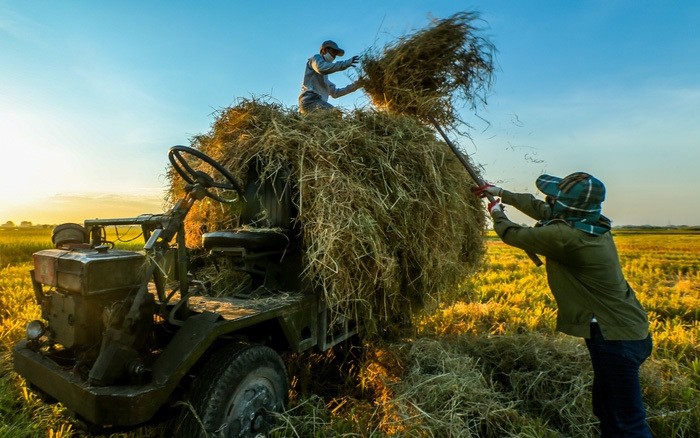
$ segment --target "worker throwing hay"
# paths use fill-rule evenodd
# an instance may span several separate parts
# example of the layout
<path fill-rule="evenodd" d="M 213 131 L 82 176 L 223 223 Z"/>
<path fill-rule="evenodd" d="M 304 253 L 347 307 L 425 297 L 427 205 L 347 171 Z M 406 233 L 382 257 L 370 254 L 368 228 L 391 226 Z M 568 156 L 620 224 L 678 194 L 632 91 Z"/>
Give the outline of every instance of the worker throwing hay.
<path fill-rule="evenodd" d="M 606 189 L 601 181 L 584 172 L 577 172 L 563 178 L 542 174 L 536 181 L 537 188 L 547 196 L 544 202 L 529 194 L 512 192 L 487 184 L 475 190 L 478 195 L 500 196 L 503 203 L 513 206 L 527 215 L 539 221 L 535 227 L 521 226 L 509 220 L 503 210 L 500 200 L 494 199 L 487 207 L 493 219 L 495 231 L 505 243 L 545 257 L 548 283 L 557 303 L 557 330 L 570 335 L 585 338 L 593 366 L 593 412 L 599 418 L 602 437 L 652 437 L 647 424 L 639 378 L 639 368 L 651 353 L 652 345 L 647 315 L 624 276 L 611 232 L 611 221 L 601 214 Z"/>
<path fill-rule="evenodd" d="M 319 53 L 309 58 L 306 64 L 301 93 L 299 97 L 299 111 L 303 114 L 318 109 L 331 109 L 335 108 L 328 101 L 328 97 L 338 98 L 353 92 L 360 88 L 360 84 L 356 81 L 343 88 L 339 88 L 329 80 L 328 75 L 345 70 L 356 65 L 359 61 L 359 55 L 342 61 L 334 61 L 338 57 L 342 57 L 346 53 L 334 42 L 329 40 L 322 43 Z"/>

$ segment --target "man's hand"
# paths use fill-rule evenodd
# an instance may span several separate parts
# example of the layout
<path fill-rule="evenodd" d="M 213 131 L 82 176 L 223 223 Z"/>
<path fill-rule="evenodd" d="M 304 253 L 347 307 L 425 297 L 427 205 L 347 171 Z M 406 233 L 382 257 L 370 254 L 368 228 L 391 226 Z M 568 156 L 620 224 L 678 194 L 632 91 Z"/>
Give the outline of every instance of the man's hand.
<path fill-rule="evenodd" d="M 359 63 L 360 59 L 360 57 L 356 55 L 351 58 L 351 62 L 350 65 L 354 67 L 355 66 Z"/>
<path fill-rule="evenodd" d="M 499 199 L 495 199 L 489 203 L 487 209 L 492 216 L 494 212 L 497 211 L 503 212 L 503 207 Z"/>
<path fill-rule="evenodd" d="M 485 197 L 487 193 L 495 197 L 500 197 L 502 193 L 502 189 L 493 185 L 489 183 L 485 183 L 485 184 L 479 187 L 473 189 L 475 195 L 481 198 Z"/>

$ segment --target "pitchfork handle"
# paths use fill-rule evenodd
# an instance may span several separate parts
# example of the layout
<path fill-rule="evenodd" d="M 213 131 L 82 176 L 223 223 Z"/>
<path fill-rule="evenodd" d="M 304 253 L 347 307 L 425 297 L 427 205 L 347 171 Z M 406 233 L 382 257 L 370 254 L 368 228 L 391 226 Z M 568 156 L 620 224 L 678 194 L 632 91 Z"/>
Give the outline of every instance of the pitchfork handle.
<path fill-rule="evenodd" d="M 485 183 L 478 175 L 469 162 L 466 157 L 452 142 L 447 136 L 445 132 L 435 120 L 431 119 L 433 125 L 443 138 L 448 145 L 450 147 L 476 184 L 482 187 Z M 543 264 L 539 257 L 536 254 L 526 251 L 526 253 L 536 266 L 540 266 Z M 491 194 L 484 192 L 489 202 L 493 202 L 495 199 Z"/>

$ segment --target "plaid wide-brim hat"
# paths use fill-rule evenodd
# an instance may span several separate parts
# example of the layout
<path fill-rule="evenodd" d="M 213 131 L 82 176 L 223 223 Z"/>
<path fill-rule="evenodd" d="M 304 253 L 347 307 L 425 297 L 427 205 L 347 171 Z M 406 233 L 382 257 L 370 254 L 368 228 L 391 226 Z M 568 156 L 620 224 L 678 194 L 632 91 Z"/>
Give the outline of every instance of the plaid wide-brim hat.
<path fill-rule="evenodd" d="M 611 224 L 609 219 L 602 215 L 602 203 L 605 198 L 605 188 L 602 182 L 589 174 L 582 172 L 576 172 L 563 178 L 547 175 L 542 175 L 536 179 L 536 187 L 554 200 L 551 210 L 551 219 L 564 219 L 573 227 L 594 235 L 601 235 L 610 230 Z"/>
<path fill-rule="evenodd" d="M 544 174 L 537 178 L 536 183 L 536 187 L 545 194 L 557 199 L 557 201 L 566 204 L 567 207 L 572 208 L 589 209 L 586 207 L 598 207 L 591 210 L 600 209 L 600 205 L 605 199 L 605 186 L 601 181 L 587 173 L 583 172 L 575 172 L 563 178 Z"/>

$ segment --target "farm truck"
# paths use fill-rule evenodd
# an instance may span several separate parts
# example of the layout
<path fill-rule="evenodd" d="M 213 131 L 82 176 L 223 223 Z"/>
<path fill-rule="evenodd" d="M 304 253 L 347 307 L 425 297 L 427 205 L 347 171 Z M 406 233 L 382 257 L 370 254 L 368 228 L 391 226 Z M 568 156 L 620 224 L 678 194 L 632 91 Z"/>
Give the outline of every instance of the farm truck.
<path fill-rule="evenodd" d="M 173 169 L 185 180 L 185 195 L 168 212 L 127 218 L 86 220 L 83 224 L 64 224 L 53 229 L 54 248 L 35 252 L 31 280 L 42 318 L 28 323 L 26 337 L 13 350 L 14 368 L 35 391 L 47 399 L 60 401 L 83 425 L 128 427 L 144 424 L 173 404 L 188 405 L 178 433 L 188 437 L 202 436 L 259 437 L 269 429 L 273 413 L 282 410 L 288 394 L 288 379 L 281 353 L 315 349 L 323 351 L 353 336 L 357 329 L 351 321 L 332 318 L 322 296 L 304 278 L 298 230 L 293 228 L 293 210 L 287 182 L 278 177 L 259 181 L 255 162 L 251 165 L 245 187 L 221 164 L 196 149 L 176 145 L 167 153 Z M 210 280 L 194 273 L 192 253 L 185 246 L 184 220 L 194 203 L 207 197 L 223 203 L 232 202 L 221 194 L 235 191 L 243 205 L 238 230 L 205 232 L 202 237 L 205 259 L 243 274 L 244 280 L 233 296 L 210 296 Z M 116 250 L 106 238 L 106 226 L 140 226 L 144 241 L 143 251 Z M 203 161 L 208 172 L 196 170 L 192 162 Z"/>

